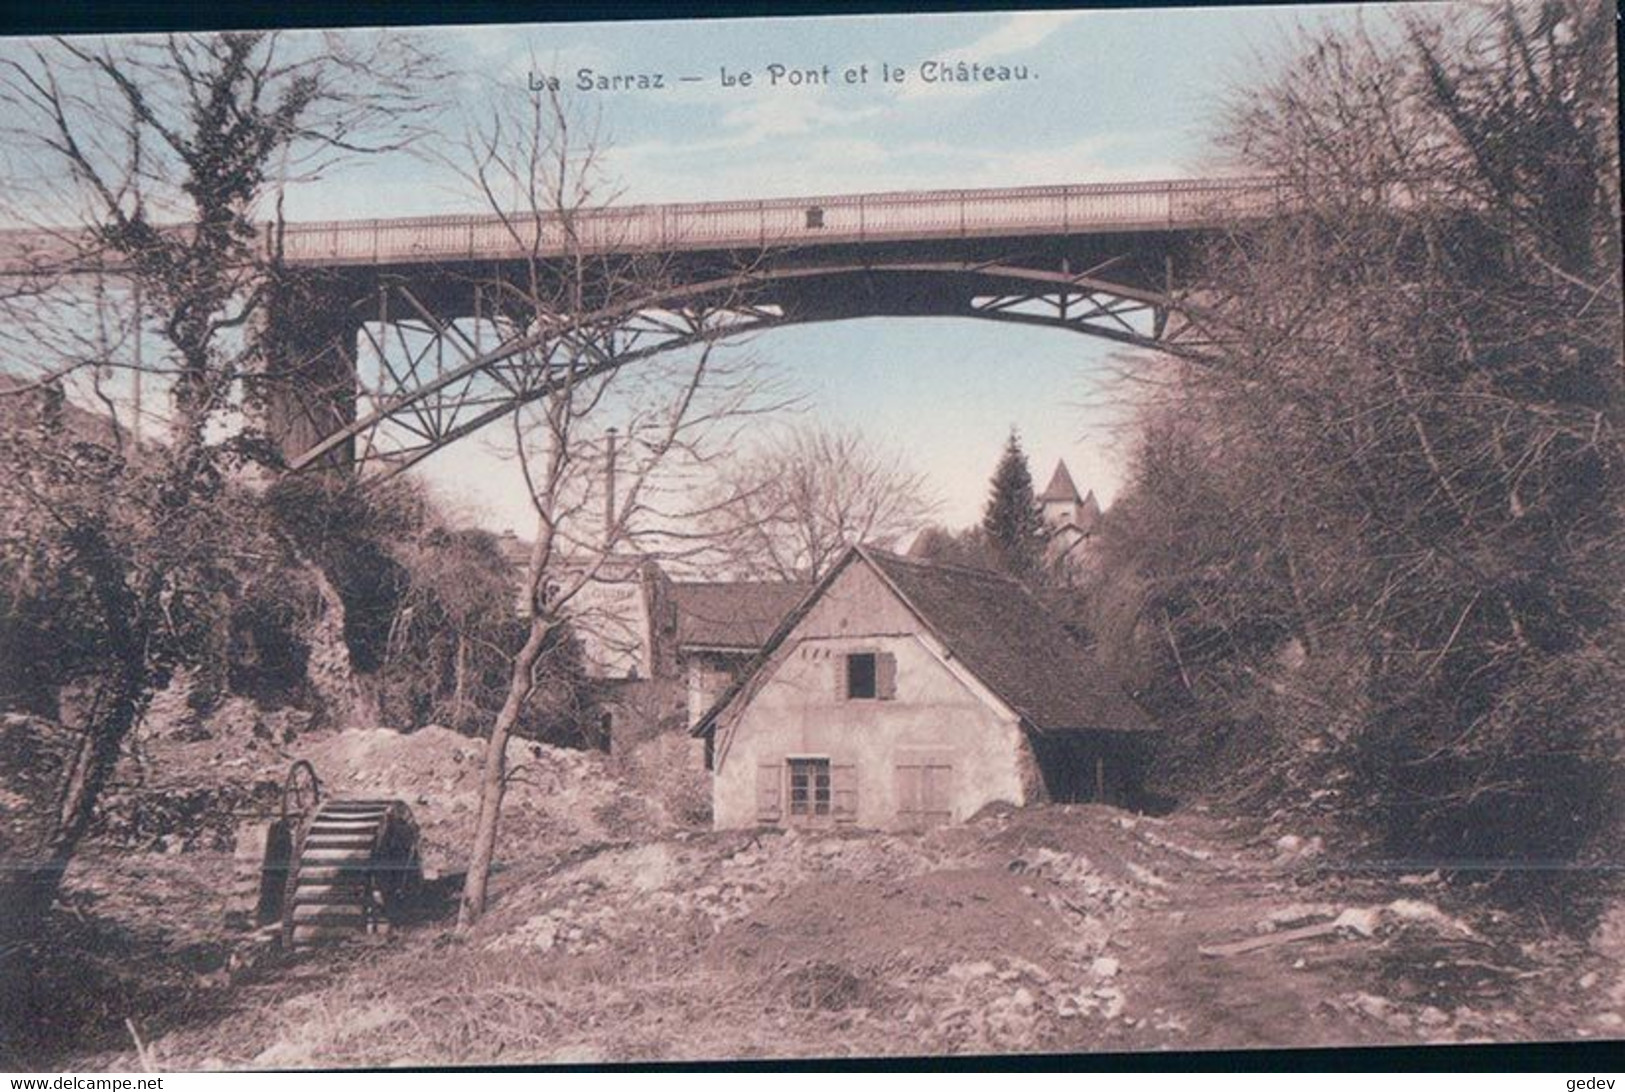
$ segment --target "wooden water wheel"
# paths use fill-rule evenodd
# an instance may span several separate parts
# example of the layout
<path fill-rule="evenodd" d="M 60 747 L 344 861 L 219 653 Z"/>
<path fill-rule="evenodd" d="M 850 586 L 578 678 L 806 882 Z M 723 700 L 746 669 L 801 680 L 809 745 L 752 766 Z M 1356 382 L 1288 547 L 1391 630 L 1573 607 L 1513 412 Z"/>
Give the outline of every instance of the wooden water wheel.
<path fill-rule="evenodd" d="M 421 884 L 417 829 L 408 806 L 399 800 L 367 799 L 322 801 L 302 825 L 287 874 L 282 907 L 282 943 L 289 948 L 319 942 L 387 932 Z"/>

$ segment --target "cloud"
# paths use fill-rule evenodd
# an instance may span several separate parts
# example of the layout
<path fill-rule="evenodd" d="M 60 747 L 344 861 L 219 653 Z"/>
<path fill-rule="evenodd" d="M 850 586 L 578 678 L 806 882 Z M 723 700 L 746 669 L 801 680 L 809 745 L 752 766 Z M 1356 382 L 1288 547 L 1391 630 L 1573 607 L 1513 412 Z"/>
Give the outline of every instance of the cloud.
<path fill-rule="evenodd" d="M 675 140 L 663 137 L 605 148 L 605 160 L 617 176 L 627 179 L 646 177 L 661 179 L 662 187 L 673 172 L 682 173 L 679 164 L 691 164 L 695 174 L 709 174 L 717 162 L 759 161 L 765 147 L 769 159 L 789 140 L 798 147 L 808 139 L 820 140 L 826 132 L 885 116 L 889 107 L 883 104 L 849 108 L 832 104 L 822 93 L 777 93 L 736 105 L 722 114 L 708 137 Z M 805 172 L 808 158 L 798 153 L 790 153 Z"/>
<path fill-rule="evenodd" d="M 722 127 L 738 130 L 725 144 L 733 149 L 749 147 L 774 139 L 847 125 L 873 118 L 883 113 L 885 108 L 879 104 L 856 108 L 844 108 L 831 105 L 824 94 L 789 94 L 765 96 L 725 112 L 721 120 Z"/>
<path fill-rule="evenodd" d="M 914 189 L 967 188 L 1160 179 L 1185 176 L 1189 172 L 1159 155 L 1134 155 L 1136 148 L 1161 146 L 1153 134 L 1106 134 L 1039 148 L 953 143 L 945 140 L 890 141 L 870 136 L 809 136 L 779 147 L 765 145 L 750 156 L 718 157 L 708 149 L 661 140 L 610 150 L 610 169 L 621 177 L 636 180 L 627 198 L 634 201 L 734 200 Z"/>
<path fill-rule="evenodd" d="M 945 59 L 957 61 L 1004 57 L 1034 48 L 1064 26 L 1081 18 L 1083 12 L 1030 12 L 1012 15 L 1004 23 L 962 49 L 950 51 Z"/>
<path fill-rule="evenodd" d="M 987 63 L 1027 52 L 1041 45 L 1057 31 L 1081 18 L 1083 12 L 1027 12 L 1012 15 L 999 25 L 967 45 L 934 54 L 930 59 L 947 63 Z M 897 96 L 900 101 L 915 101 L 949 96 L 968 97 L 983 94 L 1000 85 L 995 83 L 925 83 L 916 77 L 902 86 Z"/>

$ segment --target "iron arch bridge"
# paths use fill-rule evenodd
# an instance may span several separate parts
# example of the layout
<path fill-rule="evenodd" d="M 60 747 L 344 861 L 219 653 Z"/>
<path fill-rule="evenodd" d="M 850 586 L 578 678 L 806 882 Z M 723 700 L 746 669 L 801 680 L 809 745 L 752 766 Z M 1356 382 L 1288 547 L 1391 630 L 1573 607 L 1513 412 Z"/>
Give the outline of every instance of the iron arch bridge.
<path fill-rule="evenodd" d="M 1284 188 L 1270 179 L 1226 179 L 893 193 L 587 209 L 569 216 L 450 216 L 291 224 L 265 237 L 293 278 L 275 305 L 264 424 L 292 471 L 351 466 L 364 473 L 395 474 L 570 380 L 603 373 L 679 347 L 782 326 L 874 316 L 962 317 L 1054 328 L 1191 357 L 1203 357 L 1217 339 L 1200 321 L 1191 274 L 1201 241 L 1244 220 L 1276 214 L 1285 202 Z"/>

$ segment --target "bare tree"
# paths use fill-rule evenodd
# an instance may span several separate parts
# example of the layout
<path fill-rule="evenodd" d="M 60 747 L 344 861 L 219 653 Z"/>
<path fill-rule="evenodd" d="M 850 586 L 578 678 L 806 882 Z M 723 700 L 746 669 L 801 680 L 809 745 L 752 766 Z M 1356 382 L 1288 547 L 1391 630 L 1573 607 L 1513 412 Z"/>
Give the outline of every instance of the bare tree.
<path fill-rule="evenodd" d="M 28 381 L 15 391 L 81 374 L 109 413 L 141 428 L 131 403 L 132 376 L 144 376 L 156 390 L 144 410 L 183 443 L 202 432 L 211 417 L 242 407 L 242 380 L 260 374 L 265 339 L 255 329 L 287 275 L 276 268 L 278 232 L 263 225 L 279 218 L 285 188 L 316 180 L 348 156 L 402 150 L 436 105 L 424 95 L 440 77 L 437 62 L 407 36 L 224 34 L 93 42 L 67 39 L 22 44 L 0 56 L 0 106 L 4 106 L 8 187 L 2 211 L 13 226 L 6 250 L 32 292 L 13 292 L 8 369 Z"/>
<path fill-rule="evenodd" d="M 1244 167 L 1273 171 L 1290 191 L 1289 214 L 1238 231 L 1207 258 L 1212 305 L 1229 334 L 1216 367 L 1182 369 L 1167 401 L 1177 412 L 1150 422 L 1133 489 L 1106 538 L 1144 578 L 1146 621 L 1162 638 L 1180 690 L 1231 723 L 1276 731 L 1287 755 L 1324 754 L 1348 779 L 1348 811 L 1404 853 L 1572 858 L 1617 806 L 1617 788 L 1595 775 L 1619 737 L 1595 710 L 1625 669 L 1619 625 L 1621 333 L 1617 120 L 1611 15 L 1605 5 L 1575 0 L 1530 7 L 1511 5 L 1465 27 L 1413 21 L 1401 41 L 1342 31 L 1313 39 L 1289 65 L 1239 98 L 1226 147 Z"/>
<path fill-rule="evenodd" d="M 888 548 L 920 530 L 937 508 L 924 476 L 908 468 L 899 454 L 876 447 L 856 431 L 802 425 L 737 461 L 721 474 L 713 493 L 714 507 L 705 520 L 723 564 L 741 577 L 794 581 L 817 580 L 850 544 L 868 543 Z"/>
<path fill-rule="evenodd" d="M 6 247 L 18 289 L 4 298 L 13 381 L 0 398 L 16 398 L 84 376 L 111 416 L 111 435 L 70 438 L 13 427 L 3 438 L 14 536 L 4 541 L 6 565 L 48 567 L 74 592 L 85 639 L 98 653 L 80 666 L 95 688 L 55 822 L 6 924 L 22 927 L 49 903 L 129 732 L 169 673 L 211 639 L 233 556 L 230 473 L 246 449 L 231 421 L 242 406 L 242 381 L 262 368 L 262 318 L 278 278 L 273 248 L 268 254 L 258 223 L 283 178 L 329 166 L 338 155 L 395 147 L 413 120 L 425 57 L 401 42 L 358 51 L 335 41 L 241 34 L 120 41 L 24 43 L 0 53 L 0 112 L 6 116 L 7 214 L 13 222 L 46 225 Z M 156 394 L 168 400 L 166 440 L 137 451 L 117 415 L 140 400 L 120 378 L 136 371 L 157 378 Z"/>
<path fill-rule="evenodd" d="M 728 294 L 697 301 L 682 298 L 678 272 L 663 257 L 627 256 L 602 235 L 612 194 L 601 177 L 597 136 L 552 95 L 536 95 L 510 103 L 473 134 L 462 169 L 503 222 L 514 245 L 525 255 L 520 271 L 499 286 L 505 311 L 527 345 L 517 362 L 542 394 L 511 417 L 513 446 L 537 520 L 521 594 L 530 618 L 523 643 L 513 656 L 506 697 L 489 734 L 481 786 L 481 799 L 459 918 L 459 930 L 471 928 L 485 908 L 507 777 L 507 744 L 527 702 L 585 606 L 589 587 L 613 566 L 686 547 L 677 530 L 692 512 L 695 482 L 748 419 L 783 408 L 752 362 L 724 350 L 736 299 Z M 628 365 L 620 353 L 634 324 L 654 324 L 680 346 Z"/>

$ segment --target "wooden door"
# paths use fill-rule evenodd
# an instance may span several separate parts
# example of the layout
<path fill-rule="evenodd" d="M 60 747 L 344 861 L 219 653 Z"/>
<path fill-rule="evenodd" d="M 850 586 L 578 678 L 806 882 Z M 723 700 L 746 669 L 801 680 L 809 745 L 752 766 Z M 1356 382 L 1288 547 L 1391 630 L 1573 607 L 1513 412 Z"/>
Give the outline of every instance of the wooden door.
<path fill-rule="evenodd" d="M 908 756 L 898 756 L 895 763 L 895 778 L 898 808 L 898 826 L 910 829 L 923 829 L 952 821 L 952 763 L 946 756 Z"/>

